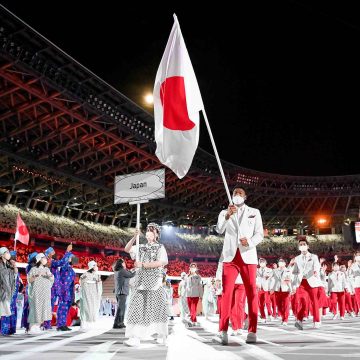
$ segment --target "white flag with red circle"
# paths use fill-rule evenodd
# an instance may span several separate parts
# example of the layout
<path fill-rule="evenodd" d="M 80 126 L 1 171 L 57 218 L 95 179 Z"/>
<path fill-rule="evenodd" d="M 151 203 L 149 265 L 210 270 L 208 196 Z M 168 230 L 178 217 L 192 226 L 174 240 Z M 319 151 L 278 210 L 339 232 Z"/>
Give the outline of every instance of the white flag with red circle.
<path fill-rule="evenodd" d="M 182 35 L 179 23 L 174 14 L 174 23 L 156 76 L 153 95 L 154 99 L 155 137 L 157 145 L 156 154 L 161 163 L 169 167 L 179 178 L 183 178 L 187 173 L 191 165 L 199 140 L 199 112 L 204 108 L 202 99 L 198 84 L 186 46 Z"/>
<path fill-rule="evenodd" d="M 15 241 L 19 241 L 24 244 L 27 245 L 28 245 L 29 241 L 29 232 L 26 226 L 19 213 L 18 215 L 17 218 L 17 223 L 15 237 Z"/>

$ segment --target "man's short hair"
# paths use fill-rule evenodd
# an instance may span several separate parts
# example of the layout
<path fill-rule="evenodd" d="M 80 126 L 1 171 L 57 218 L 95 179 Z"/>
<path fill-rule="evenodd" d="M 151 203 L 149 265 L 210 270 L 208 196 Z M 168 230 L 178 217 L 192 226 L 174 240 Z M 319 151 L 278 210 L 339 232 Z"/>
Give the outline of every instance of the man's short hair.
<path fill-rule="evenodd" d="M 302 241 L 306 243 L 308 246 L 309 244 L 305 235 L 299 235 L 298 234 L 297 239 L 299 243 Z"/>
<path fill-rule="evenodd" d="M 233 189 L 233 193 L 234 193 L 236 189 L 242 189 L 246 194 L 247 192 L 247 191 L 245 187 L 239 184 L 240 185 L 236 185 Z"/>

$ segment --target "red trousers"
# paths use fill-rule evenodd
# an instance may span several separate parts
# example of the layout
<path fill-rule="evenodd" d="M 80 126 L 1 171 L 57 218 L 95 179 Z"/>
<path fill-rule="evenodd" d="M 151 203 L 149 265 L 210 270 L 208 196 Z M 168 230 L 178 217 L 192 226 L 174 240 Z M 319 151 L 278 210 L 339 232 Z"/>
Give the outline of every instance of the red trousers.
<path fill-rule="evenodd" d="M 356 300 L 355 294 L 353 295 L 351 295 L 352 303 L 355 314 L 358 315 L 359 311 L 359 306 Z"/>
<path fill-rule="evenodd" d="M 222 295 L 217 295 L 217 309 L 216 314 L 220 314 L 221 310 L 221 303 Z"/>
<path fill-rule="evenodd" d="M 346 312 L 351 313 L 354 311 L 353 306 L 351 295 L 349 292 L 345 291 L 345 308 Z"/>
<path fill-rule="evenodd" d="M 308 283 L 306 279 L 303 279 L 298 289 L 297 290 L 296 294 L 298 298 L 298 303 L 297 320 L 302 321 L 305 316 L 308 309 L 311 308 L 311 312 L 313 316 L 314 322 L 320 322 L 319 306 L 318 299 L 318 288 L 312 288 Z M 308 303 L 310 299 L 310 307 Z"/>
<path fill-rule="evenodd" d="M 296 319 L 297 317 L 297 308 L 298 310 L 297 302 L 298 298 L 297 298 L 296 294 L 292 294 L 294 295 L 291 295 L 291 308 L 293 313 L 295 317 Z"/>
<path fill-rule="evenodd" d="M 273 317 L 277 317 L 278 316 L 278 312 L 276 300 L 275 293 L 271 294 L 270 295 L 270 299 L 272 311 L 272 315 Z"/>
<path fill-rule="evenodd" d="M 233 331 L 234 330 L 242 329 L 243 327 L 245 316 L 245 301 L 246 297 L 245 288 L 243 284 L 235 284 L 232 303 L 230 319 Z"/>
<path fill-rule="evenodd" d="M 235 281 L 240 272 L 243 281 L 248 302 L 249 314 L 249 326 L 248 331 L 251 332 L 256 333 L 257 329 L 258 303 L 258 299 L 256 287 L 256 278 L 257 264 L 245 264 L 240 254 L 238 249 L 233 260 L 230 262 L 223 262 L 223 272 L 222 277 L 223 291 L 221 305 L 221 309 L 219 325 L 219 331 L 227 331 L 230 317 Z"/>
<path fill-rule="evenodd" d="M 271 308 L 271 304 L 270 295 L 269 291 L 259 290 L 258 291 L 259 307 L 260 315 L 262 319 L 266 319 L 265 309 L 265 305 L 267 310 L 268 316 L 272 316 L 273 314 Z"/>
<path fill-rule="evenodd" d="M 281 316 L 283 322 L 288 322 L 290 303 L 290 292 L 276 291 L 275 293 L 275 297 L 277 306 L 277 310 L 280 317 Z"/>
<path fill-rule="evenodd" d="M 360 305 L 360 288 L 356 288 L 354 289 L 355 291 L 355 299 L 358 310 L 359 313 Z"/>
<path fill-rule="evenodd" d="M 337 305 L 339 308 L 341 318 L 345 316 L 345 293 L 344 291 L 342 292 L 331 292 L 330 298 L 331 300 L 331 311 L 335 314 L 337 314 Z"/>
<path fill-rule="evenodd" d="M 197 306 L 199 299 L 199 297 L 187 297 L 188 309 L 189 307 L 190 314 L 190 318 L 192 322 L 196 322 L 197 320 L 197 316 L 196 318 L 197 312 Z"/>

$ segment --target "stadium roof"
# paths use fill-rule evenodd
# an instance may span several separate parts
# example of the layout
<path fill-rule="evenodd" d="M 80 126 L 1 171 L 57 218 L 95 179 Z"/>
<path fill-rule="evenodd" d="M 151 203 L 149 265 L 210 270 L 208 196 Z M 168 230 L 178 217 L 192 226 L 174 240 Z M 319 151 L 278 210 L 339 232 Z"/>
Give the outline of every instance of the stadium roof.
<path fill-rule="evenodd" d="M 155 145 L 153 137 L 153 116 L 86 68 L 1 6 L 0 47 L 0 201 L 68 216 L 107 223 L 128 224 L 135 221 L 135 207 L 113 204 L 113 187 L 115 175 L 162 168 L 155 155 Z M 259 172 L 223 161 L 225 173 L 231 187 L 240 183 L 248 189 L 248 204 L 261 210 L 265 225 L 269 227 L 296 227 L 302 222 L 311 225 L 317 215 L 328 215 L 334 224 L 342 224 L 345 218 L 358 216 L 360 201 L 360 175 L 317 177 L 305 177 L 281 175 Z M 210 225 L 216 222 L 218 212 L 227 205 L 227 199 L 214 157 L 199 148 L 189 174 L 180 181 L 170 170 L 166 169 L 166 199 L 154 201 L 144 206 L 143 220 L 172 221 L 176 224 Z"/>

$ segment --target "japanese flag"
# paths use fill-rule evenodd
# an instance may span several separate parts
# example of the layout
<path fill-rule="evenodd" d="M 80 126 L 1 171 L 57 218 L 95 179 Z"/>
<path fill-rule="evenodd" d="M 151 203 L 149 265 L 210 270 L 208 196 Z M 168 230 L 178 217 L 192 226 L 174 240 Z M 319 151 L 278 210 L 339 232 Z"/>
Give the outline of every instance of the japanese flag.
<path fill-rule="evenodd" d="M 154 86 L 154 92 L 155 138 L 157 145 L 156 154 L 161 163 L 170 168 L 179 178 L 183 178 L 187 173 L 191 165 L 199 140 L 199 112 L 204 108 L 202 99 L 199 88 L 191 62 L 181 31 L 179 23 L 174 14 L 174 24 L 159 67 L 157 73 Z"/>

